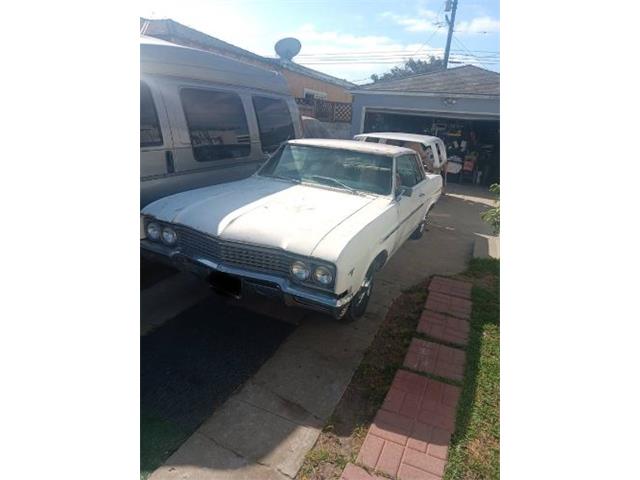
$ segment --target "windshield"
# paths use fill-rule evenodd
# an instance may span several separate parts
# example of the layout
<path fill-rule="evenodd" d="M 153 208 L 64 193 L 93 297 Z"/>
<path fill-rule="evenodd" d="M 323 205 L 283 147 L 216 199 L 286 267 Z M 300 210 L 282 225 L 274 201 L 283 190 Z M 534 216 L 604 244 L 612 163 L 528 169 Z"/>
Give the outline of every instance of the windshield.
<path fill-rule="evenodd" d="M 360 191 L 383 195 L 391 194 L 392 184 L 392 158 L 385 156 L 352 151 L 328 148 L 287 144 L 284 148 L 273 155 L 260 171 L 259 175 L 288 179 L 293 181 L 318 184 L 353 191 Z"/>

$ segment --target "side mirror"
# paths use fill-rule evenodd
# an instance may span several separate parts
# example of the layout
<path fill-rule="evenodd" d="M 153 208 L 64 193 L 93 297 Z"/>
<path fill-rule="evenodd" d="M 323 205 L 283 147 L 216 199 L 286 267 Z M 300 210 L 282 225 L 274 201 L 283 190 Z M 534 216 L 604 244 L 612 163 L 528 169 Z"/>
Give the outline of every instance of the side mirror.
<path fill-rule="evenodd" d="M 395 193 L 395 196 L 396 200 L 399 200 L 401 196 L 411 197 L 412 195 L 412 188 L 404 186 L 400 186 L 396 189 Z"/>

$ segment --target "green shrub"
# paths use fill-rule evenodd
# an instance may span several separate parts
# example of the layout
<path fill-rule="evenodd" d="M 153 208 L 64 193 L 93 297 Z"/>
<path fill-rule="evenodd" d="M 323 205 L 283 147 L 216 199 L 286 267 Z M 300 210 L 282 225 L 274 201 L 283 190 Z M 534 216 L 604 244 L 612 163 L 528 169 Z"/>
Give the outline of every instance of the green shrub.
<path fill-rule="evenodd" d="M 496 194 L 497 198 L 497 202 L 495 207 L 490 208 L 481 214 L 481 218 L 486 222 L 490 224 L 492 228 L 495 235 L 499 235 L 500 231 L 500 203 L 499 199 L 500 189 L 500 185 L 496 183 L 490 186 L 490 191 Z"/>

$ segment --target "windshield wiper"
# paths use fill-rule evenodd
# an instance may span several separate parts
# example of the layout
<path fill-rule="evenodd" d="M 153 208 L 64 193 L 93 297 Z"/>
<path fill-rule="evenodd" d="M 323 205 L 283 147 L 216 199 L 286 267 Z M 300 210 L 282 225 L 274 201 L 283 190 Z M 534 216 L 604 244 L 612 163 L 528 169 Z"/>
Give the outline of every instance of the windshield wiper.
<path fill-rule="evenodd" d="M 295 183 L 300 183 L 302 182 L 298 179 L 291 177 L 279 175 L 275 175 L 271 174 L 269 175 L 265 175 L 265 176 L 278 179 L 289 181 Z"/>
<path fill-rule="evenodd" d="M 307 178 L 314 179 L 315 179 L 323 181 L 329 181 L 342 188 L 346 189 L 352 193 L 357 193 L 359 192 L 355 189 L 351 187 L 336 179 L 329 177 L 314 175 Z"/>

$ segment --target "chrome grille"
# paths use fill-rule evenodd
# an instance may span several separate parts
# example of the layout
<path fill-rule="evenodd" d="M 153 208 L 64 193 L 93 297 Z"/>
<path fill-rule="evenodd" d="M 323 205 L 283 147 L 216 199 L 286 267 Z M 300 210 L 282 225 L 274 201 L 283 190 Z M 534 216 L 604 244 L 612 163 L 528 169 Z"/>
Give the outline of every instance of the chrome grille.
<path fill-rule="evenodd" d="M 288 275 L 291 261 L 286 255 L 263 248 L 240 244 L 226 241 L 183 227 L 175 226 L 178 237 L 178 247 L 184 253 L 190 256 L 200 256 L 212 261 L 259 271 Z"/>

